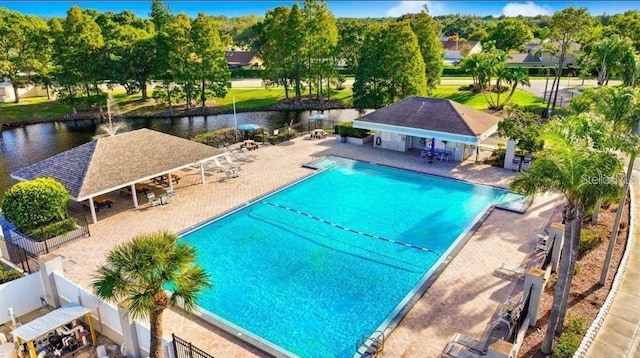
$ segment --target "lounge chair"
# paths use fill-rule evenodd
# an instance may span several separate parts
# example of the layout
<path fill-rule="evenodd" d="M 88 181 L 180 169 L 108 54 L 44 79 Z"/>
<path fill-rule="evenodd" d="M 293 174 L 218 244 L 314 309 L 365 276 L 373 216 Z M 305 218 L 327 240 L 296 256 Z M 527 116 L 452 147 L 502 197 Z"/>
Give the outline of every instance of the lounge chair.
<path fill-rule="evenodd" d="M 218 171 L 223 172 L 224 172 L 231 168 L 230 166 L 226 165 L 224 165 L 220 162 L 218 158 L 213 158 L 212 160 L 216 167 Z"/>
<path fill-rule="evenodd" d="M 246 148 L 241 148 L 241 152 L 246 156 L 249 158 L 258 159 L 258 156 L 254 154 L 253 154 Z"/>
<path fill-rule="evenodd" d="M 536 248 L 538 250 L 546 251 L 548 250 L 550 246 L 550 242 L 549 237 L 548 235 L 538 234 L 536 235 L 537 239 L 537 243 Z"/>
<path fill-rule="evenodd" d="M 521 167 L 521 171 L 525 171 L 529 170 L 531 163 L 531 156 L 525 156 L 522 162 Z"/>
<path fill-rule="evenodd" d="M 226 154 L 228 155 L 224 155 L 224 159 L 225 159 L 227 163 L 226 164 L 231 167 L 240 170 L 242 170 L 241 166 L 243 165 L 241 164 L 233 161 L 230 155 Z"/>
<path fill-rule="evenodd" d="M 159 198 L 156 198 L 155 194 L 151 192 L 149 193 L 147 193 L 148 200 L 151 205 L 154 206 L 161 205 L 161 202 Z"/>
<path fill-rule="evenodd" d="M 524 267 L 513 267 L 505 266 L 507 265 L 504 262 L 498 270 L 501 272 L 511 277 L 521 278 L 520 277 L 524 276 L 526 271 Z"/>
<path fill-rule="evenodd" d="M 443 356 L 447 357 L 462 358 L 479 358 L 480 354 L 473 352 L 465 347 L 455 343 L 451 342 L 447 344 L 447 345 L 443 351 Z"/>
<path fill-rule="evenodd" d="M 171 189 L 167 189 L 166 192 L 167 198 L 173 200 L 178 198 L 178 194 L 173 190 Z"/>
<path fill-rule="evenodd" d="M 457 343 L 466 347 L 477 353 L 483 353 L 486 351 L 485 346 L 486 348 L 486 343 L 471 337 L 465 335 L 460 333 L 455 333 L 452 339 L 452 342 Z"/>
<path fill-rule="evenodd" d="M 512 171 L 516 171 L 516 172 L 520 171 L 521 158 L 519 157 L 514 157 L 512 161 L 511 170 Z"/>
<path fill-rule="evenodd" d="M 253 159 L 248 157 L 244 155 L 238 150 L 227 151 L 233 158 L 234 159 L 240 161 L 253 161 Z"/>

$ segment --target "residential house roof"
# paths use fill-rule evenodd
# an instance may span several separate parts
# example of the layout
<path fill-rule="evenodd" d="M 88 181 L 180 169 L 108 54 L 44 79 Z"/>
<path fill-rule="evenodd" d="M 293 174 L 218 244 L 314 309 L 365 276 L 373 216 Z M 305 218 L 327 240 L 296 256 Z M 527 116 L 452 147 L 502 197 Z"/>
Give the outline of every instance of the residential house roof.
<path fill-rule="evenodd" d="M 252 65 L 251 60 L 255 57 L 255 53 L 250 51 L 226 51 L 225 56 L 227 63 L 229 67 L 240 67 Z"/>
<path fill-rule="evenodd" d="M 445 51 L 459 51 L 465 46 L 469 46 L 470 48 L 474 48 L 475 46 L 479 44 L 479 42 L 477 41 L 458 41 L 449 40 L 445 41 L 441 41 L 442 44 Z"/>
<path fill-rule="evenodd" d="M 529 65 L 542 65 L 542 61 L 540 57 L 529 53 L 509 53 L 509 59 L 507 60 L 507 64 L 512 65 L 522 64 Z"/>

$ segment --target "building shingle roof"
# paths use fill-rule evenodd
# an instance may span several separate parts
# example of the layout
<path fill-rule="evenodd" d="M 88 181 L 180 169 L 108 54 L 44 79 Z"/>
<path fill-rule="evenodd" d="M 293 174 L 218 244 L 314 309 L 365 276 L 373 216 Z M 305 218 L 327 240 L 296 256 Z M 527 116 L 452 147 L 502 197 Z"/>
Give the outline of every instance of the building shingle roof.
<path fill-rule="evenodd" d="M 446 99 L 419 97 L 409 97 L 400 101 L 384 107 L 357 119 L 359 121 L 383 124 L 401 127 L 405 127 L 470 136 L 479 136 L 497 124 L 501 118 L 491 114 L 468 107 L 456 102 Z"/>
<path fill-rule="evenodd" d="M 469 46 L 469 48 L 474 48 L 478 43 L 478 41 L 460 41 L 448 40 L 446 41 L 441 41 L 444 50 L 449 51 L 458 51 L 462 50 L 463 46 Z"/>
<path fill-rule="evenodd" d="M 528 64 L 532 65 L 537 64 L 542 64 L 542 60 L 541 60 L 540 56 L 536 56 L 530 53 L 509 53 L 509 58 L 507 61 L 508 64 Z"/>
<path fill-rule="evenodd" d="M 252 52 L 248 51 L 226 51 L 225 56 L 228 66 L 233 67 L 241 67 L 250 65 L 252 58 L 256 55 Z"/>
<path fill-rule="evenodd" d="M 67 189 L 73 198 L 80 200 L 103 193 L 183 167 L 220 154 L 222 150 L 182 138 L 147 129 L 140 129 L 134 131 L 122 133 L 114 136 L 102 137 L 64 152 L 12 173 L 12 177 L 22 180 L 30 180 L 40 177 L 51 177 L 61 182 Z"/>

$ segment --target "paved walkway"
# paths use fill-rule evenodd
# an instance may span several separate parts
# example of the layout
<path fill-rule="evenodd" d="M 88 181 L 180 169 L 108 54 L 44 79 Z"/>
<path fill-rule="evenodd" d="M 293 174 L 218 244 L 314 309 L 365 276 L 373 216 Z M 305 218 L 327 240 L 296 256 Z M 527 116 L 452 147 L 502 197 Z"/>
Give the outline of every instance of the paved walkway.
<path fill-rule="evenodd" d="M 130 199 L 115 193 L 111 194 L 117 202 L 113 209 L 99 210 L 99 223 L 90 225 L 91 236 L 59 249 L 55 253 L 64 256 L 65 276 L 88 288 L 96 268 L 105 263 L 105 255 L 115 245 L 129 240 L 136 235 L 162 229 L 179 232 L 281 186 L 310 174 L 311 170 L 300 166 L 318 156 L 333 154 L 496 186 L 506 186 L 514 174 L 510 171 L 469 162 L 462 163 L 437 161 L 429 165 L 416 153 L 403 153 L 348 144 L 338 143 L 332 135 L 322 140 L 305 140 L 301 138 L 274 146 L 267 145 L 253 152 L 259 156 L 259 160 L 245 164 L 245 169 L 238 178 L 226 179 L 223 174 L 207 174 L 207 184 L 199 184 L 200 172 L 195 170 L 181 172 L 182 179 L 175 189 L 179 196 L 179 200 L 164 206 L 150 207 L 143 198 L 139 209 L 133 208 Z M 493 315 L 507 299 L 513 282 L 498 274 L 497 269 L 503 264 L 514 267 L 520 265 L 528 252 L 535 249 L 535 234 L 542 231 L 551 216 L 554 208 L 562 202 L 560 196 L 544 196 L 536 199 L 526 214 L 522 215 L 495 209 L 431 287 L 418 301 L 385 343 L 384 357 L 437 357 L 456 331 L 480 339 L 487 337 Z M 187 316 L 179 310 L 170 310 L 166 313 L 164 334 L 168 337 L 174 333 L 218 357 L 262 357 L 267 355 L 197 318 Z M 439 198 L 445 206 L 447 198 Z"/>
<path fill-rule="evenodd" d="M 640 170 L 634 169 L 631 185 L 631 202 L 632 208 L 631 229 L 629 234 L 633 241 L 627 244 L 628 260 L 624 274 L 618 279 L 620 283 L 614 281 L 613 287 L 618 287 L 617 292 L 603 322 L 585 356 L 591 358 L 598 358 L 602 357 L 613 358 L 640 357 L 640 230 L 640 221 L 636 215 L 640 210 L 640 185 L 637 181 L 640 176 Z M 637 160 L 634 168 L 638 168 L 640 164 Z"/>

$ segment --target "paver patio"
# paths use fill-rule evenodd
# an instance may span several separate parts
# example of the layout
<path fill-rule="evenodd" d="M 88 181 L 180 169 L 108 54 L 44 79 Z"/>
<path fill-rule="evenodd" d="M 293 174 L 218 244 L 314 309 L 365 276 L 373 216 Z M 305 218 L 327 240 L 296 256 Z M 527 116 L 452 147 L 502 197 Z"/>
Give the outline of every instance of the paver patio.
<path fill-rule="evenodd" d="M 85 287 L 89 287 L 96 269 L 106 263 L 105 254 L 115 245 L 129 240 L 137 235 L 161 229 L 179 232 L 282 186 L 311 174 L 313 170 L 301 167 L 316 157 L 330 154 L 466 180 L 475 183 L 505 187 L 514 174 L 508 170 L 465 162 L 436 162 L 429 165 L 415 153 L 401 153 L 348 144 L 338 143 L 332 135 L 322 140 L 305 140 L 300 138 L 274 146 L 267 145 L 254 152 L 260 159 L 245 164 L 240 177 L 229 179 L 222 173 L 207 173 L 205 185 L 200 184 L 200 172 L 196 169 L 179 172 L 182 180 L 174 187 L 179 196 L 178 200 L 163 206 L 149 207 L 143 194 L 139 196 L 141 204 L 136 210 L 129 197 L 111 193 L 117 202 L 112 209 L 99 210 L 98 223 L 90 225 L 91 236 L 59 249 L 54 253 L 64 256 L 65 276 Z M 495 272 L 503 263 L 512 267 L 519 266 L 528 252 L 535 249 L 535 234 L 544 229 L 556 206 L 562 203 L 560 196 L 537 197 L 525 215 L 498 210 L 493 211 L 479 229 L 386 341 L 383 357 L 437 357 L 453 334 L 459 332 L 477 338 L 484 338 L 491 327 L 491 317 L 507 298 L 512 282 Z M 197 318 L 188 316 L 178 310 L 166 311 L 164 335 L 169 338 L 172 332 L 218 357 L 264 357 L 268 355 Z M 444 206 L 448 198 L 440 198 Z"/>

